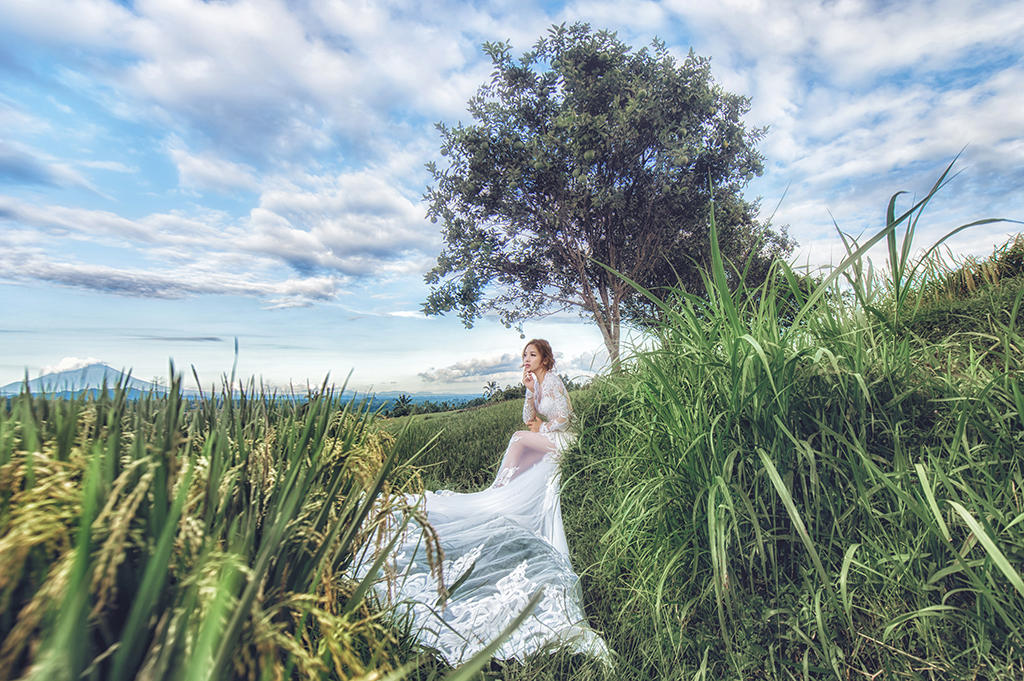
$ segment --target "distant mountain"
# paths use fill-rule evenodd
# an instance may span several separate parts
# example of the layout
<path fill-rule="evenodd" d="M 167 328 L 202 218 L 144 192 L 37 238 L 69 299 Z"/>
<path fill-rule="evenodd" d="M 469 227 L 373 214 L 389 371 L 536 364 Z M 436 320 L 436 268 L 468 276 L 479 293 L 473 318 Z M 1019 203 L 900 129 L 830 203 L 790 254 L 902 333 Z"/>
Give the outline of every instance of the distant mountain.
<path fill-rule="evenodd" d="M 105 381 L 109 391 L 124 381 L 125 372 L 102 363 L 94 363 L 81 368 L 48 374 L 29 380 L 28 385 L 33 395 L 42 393 L 65 397 L 74 396 L 84 391 L 99 392 Z M 372 394 L 371 408 L 375 409 L 393 402 L 401 395 L 408 395 L 414 404 L 430 401 L 437 403 L 446 402 L 453 404 L 462 404 L 479 395 L 441 393 L 415 393 L 404 391 L 389 391 Z M 149 393 L 162 394 L 168 392 L 168 387 L 129 376 L 127 386 L 129 399 L 135 399 Z M 0 387 L 0 397 L 9 397 L 19 395 L 24 388 L 24 379 Z M 280 394 L 280 398 L 302 400 L 307 393 L 298 391 L 292 396 Z M 183 390 L 184 397 L 199 397 L 197 391 Z M 365 393 L 357 393 L 356 398 L 361 399 L 371 396 Z M 344 398 L 354 396 L 351 390 L 338 397 Z"/>
<path fill-rule="evenodd" d="M 95 363 L 81 368 L 48 374 L 28 381 L 29 388 L 33 394 L 43 393 L 62 395 L 73 395 L 85 390 L 100 390 L 106 380 L 107 389 L 112 389 L 117 385 L 124 382 L 126 373 L 102 363 Z M 151 392 L 158 393 L 167 393 L 167 387 L 132 377 L 127 377 L 127 386 L 130 398 Z M 14 396 L 20 394 L 24 388 L 24 379 L 0 387 L 0 396 Z"/>

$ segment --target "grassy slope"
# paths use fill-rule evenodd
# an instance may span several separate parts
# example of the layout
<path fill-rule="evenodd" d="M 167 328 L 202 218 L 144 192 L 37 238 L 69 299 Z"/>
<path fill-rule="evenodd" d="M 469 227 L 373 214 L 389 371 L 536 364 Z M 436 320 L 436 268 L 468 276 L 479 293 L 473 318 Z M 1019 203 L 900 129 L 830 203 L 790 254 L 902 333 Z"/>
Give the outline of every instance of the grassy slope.
<path fill-rule="evenodd" d="M 493 479 L 508 440 L 514 430 L 522 426 L 521 416 L 522 404 L 518 399 L 471 409 L 400 417 L 383 421 L 383 427 L 396 437 L 395 447 L 399 462 L 406 462 L 413 458 L 422 447 L 438 434 L 440 438 L 414 461 L 421 468 L 424 484 L 429 489 L 449 488 L 459 491 L 475 491 L 487 486 Z"/>
<path fill-rule="evenodd" d="M 508 439 L 521 426 L 522 401 L 517 399 L 460 411 L 400 417 L 383 421 L 382 425 L 396 437 L 397 460 L 404 462 L 413 458 L 421 470 L 423 483 L 428 490 L 445 488 L 461 491 L 474 491 L 486 487 L 493 479 Z M 501 678 L 510 681 L 553 681 L 557 679 L 595 679 L 605 677 L 604 671 L 592 661 L 581 656 L 557 655 L 540 655 L 525 666 L 514 663 L 491 662 L 490 678 Z M 571 503 L 563 504 L 563 514 L 573 562 L 585 586 L 589 588 L 590 578 L 586 568 L 595 562 L 594 553 L 606 528 L 607 515 L 591 516 L 586 512 L 592 505 L 580 503 L 574 497 Z M 587 494 L 593 481 L 575 470 L 564 483 L 568 494 Z M 588 409 L 595 392 L 582 390 L 572 392 L 569 397 L 577 411 Z M 418 678 L 432 678 L 441 668 L 427 664 L 418 671 Z M 425 451 L 416 456 L 423 445 L 437 434 L 438 440 Z M 587 612 L 595 609 L 593 603 L 585 602 Z M 599 627 L 598 621 L 591 617 L 591 622 Z M 585 588 L 588 595 L 595 590 Z"/>
<path fill-rule="evenodd" d="M 582 575 L 587 615 L 621 657 L 615 679 L 766 678 L 1022 678 L 1024 593 L 1019 584 L 1024 555 L 1023 397 L 1024 345 L 1013 309 L 1020 297 L 1019 279 L 1006 279 L 1000 287 L 922 306 L 898 332 L 837 296 L 809 311 L 803 333 L 787 333 L 773 305 L 783 292 L 751 297 L 746 304 L 712 296 L 711 304 L 688 299 L 661 331 L 661 352 L 638 356 L 626 375 L 574 395 L 581 438 L 564 460 L 563 513 L 574 565 Z M 505 437 L 518 425 L 518 401 L 457 413 L 412 420 L 405 455 L 443 425 L 441 440 L 423 459 L 431 472 L 427 485 L 476 490 L 491 480 Z M 496 679 L 587 679 L 596 674 L 584 659 L 538 658 L 526 666 L 491 665 Z"/>

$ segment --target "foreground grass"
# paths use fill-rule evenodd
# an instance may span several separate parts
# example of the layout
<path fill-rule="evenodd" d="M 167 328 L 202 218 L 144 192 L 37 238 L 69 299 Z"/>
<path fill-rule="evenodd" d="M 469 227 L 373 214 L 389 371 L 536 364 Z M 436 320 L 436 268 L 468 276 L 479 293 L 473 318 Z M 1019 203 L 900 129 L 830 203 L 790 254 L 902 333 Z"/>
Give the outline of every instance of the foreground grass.
<path fill-rule="evenodd" d="M 169 396 L 127 401 L 123 387 L 95 398 L 52 399 L 24 393 L 0 408 L 0 678 L 60 680 L 313 678 L 346 679 L 395 670 L 413 654 L 364 599 L 367 584 L 355 584 L 346 575 L 354 548 L 371 539 L 377 520 L 402 505 L 402 497 L 390 497 L 390 437 L 369 426 L 373 416 L 355 404 L 342 404 L 327 390 L 298 405 L 243 391 L 193 403 L 182 402 L 176 382 Z"/>
<path fill-rule="evenodd" d="M 913 280 L 899 279 L 914 263 L 897 262 L 910 248 L 894 248 L 893 274 L 884 282 L 866 276 L 855 248 L 844 268 L 846 287 L 838 287 L 838 276 L 810 290 L 784 265 L 760 290 L 726 286 L 726 263 L 716 262 L 701 298 L 679 291 L 674 305 L 664 307 L 655 351 L 639 354 L 625 377 L 606 380 L 583 418 L 580 442 L 568 458 L 564 501 L 578 564 L 586 567 L 589 611 L 624 661 L 616 674 L 623 679 L 750 678 L 754 679 L 945 678 L 1020 679 L 1024 674 L 1024 455 L 1024 347 L 1020 319 L 1023 290 L 1010 279 L 1000 291 L 979 291 L 950 306 L 916 304 Z M 880 237 L 896 242 L 896 218 Z M 796 300 L 795 311 L 778 303 Z"/>

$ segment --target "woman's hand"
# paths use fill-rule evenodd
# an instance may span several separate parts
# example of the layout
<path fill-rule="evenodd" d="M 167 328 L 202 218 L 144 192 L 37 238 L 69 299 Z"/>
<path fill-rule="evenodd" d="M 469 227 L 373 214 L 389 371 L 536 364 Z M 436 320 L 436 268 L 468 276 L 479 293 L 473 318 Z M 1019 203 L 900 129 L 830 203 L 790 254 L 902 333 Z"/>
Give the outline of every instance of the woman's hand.
<path fill-rule="evenodd" d="M 526 423 L 526 424 L 531 432 L 540 432 L 540 427 L 543 422 L 539 417 L 535 417 L 530 421 Z"/>
<path fill-rule="evenodd" d="M 523 377 L 522 381 L 527 390 L 533 391 L 535 386 L 535 379 L 533 373 L 528 371 L 524 367 Z"/>

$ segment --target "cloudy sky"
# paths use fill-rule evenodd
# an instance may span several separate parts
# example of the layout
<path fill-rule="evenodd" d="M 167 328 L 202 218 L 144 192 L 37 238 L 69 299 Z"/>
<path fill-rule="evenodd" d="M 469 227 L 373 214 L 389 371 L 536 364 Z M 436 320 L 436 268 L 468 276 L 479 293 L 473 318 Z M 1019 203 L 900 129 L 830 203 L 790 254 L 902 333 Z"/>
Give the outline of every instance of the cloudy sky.
<path fill-rule="evenodd" d="M 489 320 L 468 331 L 454 318 L 424 318 L 418 311 L 427 291 L 422 278 L 441 248 L 437 227 L 424 218 L 425 162 L 440 159 L 434 122 L 468 120 L 464 105 L 491 70 L 480 43 L 508 39 L 518 55 L 556 23 L 584 20 L 640 48 L 658 36 L 681 58 L 690 48 L 712 59 L 713 76 L 728 89 L 753 98 L 747 124 L 771 128 L 761 147 L 768 171 L 748 189 L 800 243 L 795 259 L 818 266 L 838 259 L 841 247 L 831 220 L 854 235 L 879 229 L 888 197 L 899 189 L 920 197 L 959 151 L 961 173 L 934 203 L 919 229 L 922 245 L 960 223 L 979 217 L 1024 217 L 1024 17 L 1018 2 L 951 0 L 920 2 L 705 0 L 540 2 L 531 0 L 421 3 L 336 0 L 138 0 L 0 0 L 0 384 L 94 359 L 132 369 L 138 378 L 166 375 L 168 358 L 212 381 L 231 368 L 234 338 L 239 339 L 239 371 L 277 385 L 346 378 L 362 389 L 480 393 L 486 380 L 515 381 L 520 336 Z M 526 324 L 526 334 L 550 338 L 566 373 L 578 375 L 600 362 L 601 338 L 593 327 L 568 316 Z M 1014 230 L 1008 224 L 968 232 L 950 244 L 958 254 L 985 254 Z"/>

